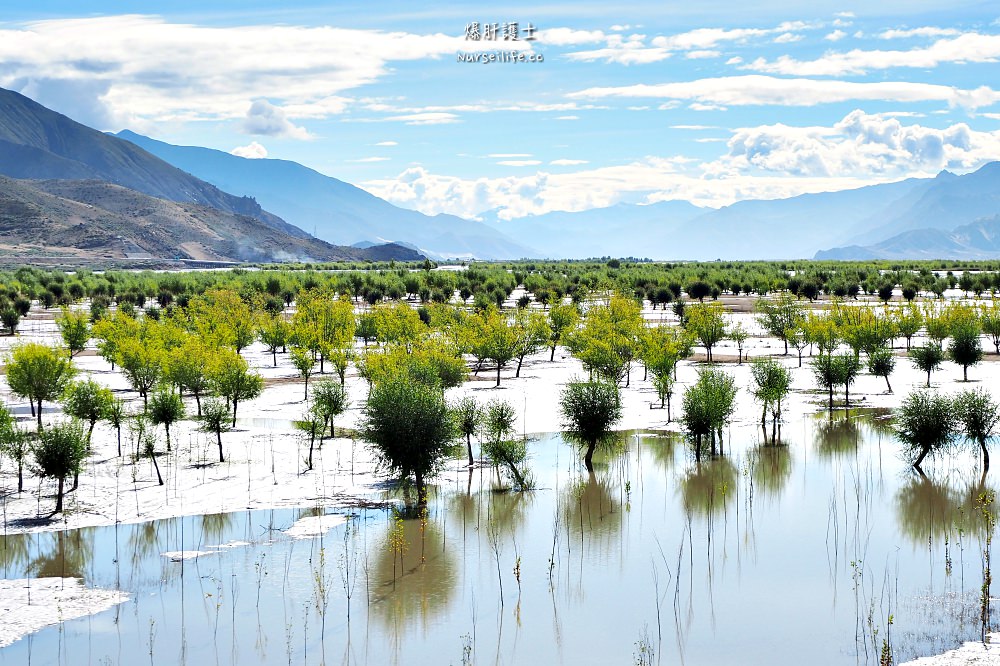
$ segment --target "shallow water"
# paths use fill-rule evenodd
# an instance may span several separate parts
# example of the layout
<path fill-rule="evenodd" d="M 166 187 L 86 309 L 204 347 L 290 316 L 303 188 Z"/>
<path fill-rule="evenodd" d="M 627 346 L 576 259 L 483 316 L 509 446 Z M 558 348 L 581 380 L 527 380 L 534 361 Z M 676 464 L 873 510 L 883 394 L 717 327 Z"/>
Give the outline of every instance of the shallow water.
<path fill-rule="evenodd" d="M 184 664 L 596 664 L 635 663 L 641 644 L 651 646 L 656 664 L 877 664 L 886 637 L 897 661 L 941 651 L 980 637 L 986 522 L 976 502 L 983 490 L 996 488 L 995 471 L 983 484 L 973 455 L 926 464 L 929 480 L 909 472 L 881 415 L 856 411 L 786 423 L 779 447 L 762 446 L 762 432 L 748 428 L 727 433 L 725 457 L 696 463 L 680 438 L 652 433 L 621 433 L 616 449 L 598 456 L 593 477 L 582 469 L 576 449 L 557 434 L 542 436 L 528 445 L 538 490 L 525 493 L 497 492 L 502 483 L 493 469 L 459 470 L 453 463 L 434 492 L 426 520 L 405 520 L 384 509 L 337 510 L 352 517 L 320 538 L 292 539 L 281 533 L 299 518 L 324 512 L 322 508 L 209 515 L 55 533 L 8 536 L 0 541 L 3 576 L 80 576 L 90 586 L 126 590 L 131 601 L 104 613 L 45 629 L 0 651 L 0 664 Z M 171 561 L 162 552 L 211 551 L 194 559 Z M 998 617 L 992 603 L 986 617 L 995 628 Z"/>

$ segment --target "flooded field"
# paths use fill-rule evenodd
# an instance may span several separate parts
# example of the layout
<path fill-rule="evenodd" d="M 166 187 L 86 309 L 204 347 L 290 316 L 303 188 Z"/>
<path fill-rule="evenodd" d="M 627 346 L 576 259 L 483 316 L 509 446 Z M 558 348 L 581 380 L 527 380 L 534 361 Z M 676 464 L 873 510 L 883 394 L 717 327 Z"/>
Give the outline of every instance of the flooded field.
<path fill-rule="evenodd" d="M 335 511 L 343 517 L 319 525 L 304 519 L 327 513 L 323 507 L 196 516 L 143 523 L 4 537 L 0 542 L 1 573 L 8 579 L 43 577 L 81 578 L 88 587 L 125 591 L 130 599 L 110 610 L 41 630 L 0 651 L 0 664 L 326 664 L 877 664 L 890 652 L 896 662 L 951 649 L 997 625 L 995 605 L 982 586 L 990 561 L 995 474 L 982 479 L 971 455 L 925 463 L 929 478 L 920 477 L 901 460 L 883 413 L 855 411 L 802 418 L 785 425 L 775 445 L 765 444 L 763 431 L 739 427 L 726 434 L 723 457 L 697 463 L 681 438 L 659 432 L 626 432 L 597 459 L 593 476 L 584 472 L 576 447 L 552 433 L 528 443 L 537 491 L 511 494 L 492 468 L 461 469 L 453 462 L 434 490 L 426 517 L 409 518 L 384 507 Z M 390 490 L 372 500 L 401 498 Z"/>

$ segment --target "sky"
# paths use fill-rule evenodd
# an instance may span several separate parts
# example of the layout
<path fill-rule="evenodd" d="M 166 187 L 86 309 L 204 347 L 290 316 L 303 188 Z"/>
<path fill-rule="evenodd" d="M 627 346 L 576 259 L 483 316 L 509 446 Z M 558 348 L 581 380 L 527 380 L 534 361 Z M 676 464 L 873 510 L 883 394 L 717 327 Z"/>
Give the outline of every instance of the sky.
<path fill-rule="evenodd" d="M 220 149 L 243 157 L 289 159 L 357 185 L 401 206 L 426 212 L 496 219 L 677 199 L 715 208 L 748 198 L 776 198 L 932 175 L 945 169 L 964 174 L 1000 156 L 1000 6 L 993 2 L 901 2 L 668 1 L 489 3 L 377 0 L 361 3 L 184 0 L 167 3 L 41 1 L 0 7 L 0 86 L 16 90 L 83 123 L 105 131 L 128 129 L 171 143 Z"/>

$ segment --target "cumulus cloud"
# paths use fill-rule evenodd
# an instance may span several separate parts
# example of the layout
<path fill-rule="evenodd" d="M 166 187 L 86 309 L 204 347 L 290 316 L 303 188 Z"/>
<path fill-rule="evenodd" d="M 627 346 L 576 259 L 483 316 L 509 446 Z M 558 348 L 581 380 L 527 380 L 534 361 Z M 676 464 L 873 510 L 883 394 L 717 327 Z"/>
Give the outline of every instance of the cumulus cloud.
<path fill-rule="evenodd" d="M 590 88 L 567 94 L 571 98 L 666 98 L 674 100 L 690 100 L 703 105 L 729 105 L 733 106 L 756 105 L 811 106 L 820 104 L 862 100 L 874 100 L 904 102 L 940 101 L 952 106 L 974 109 L 994 104 L 1000 101 L 1000 93 L 986 86 L 970 90 L 961 89 L 943 85 L 907 82 L 856 82 L 799 78 L 780 78 L 761 75 L 709 78 L 683 82 Z"/>
<path fill-rule="evenodd" d="M 910 29 L 888 29 L 877 36 L 882 39 L 896 39 L 918 37 L 931 37 L 952 36 L 961 34 L 959 30 L 950 28 L 925 27 Z"/>
<path fill-rule="evenodd" d="M 250 105 L 242 125 L 243 131 L 248 134 L 305 140 L 313 138 L 307 130 L 294 124 L 288 120 L 283 109 L 272 104 L 266 100 L 256 100 Z"/>
<path fill-rule="evenodd" d="M 252 141 L 249 145 L 236 147 L 230 151 L 231 154 L 248 159 L 260 159 L 268 157 L 268 152 L 265 147 L 256 141 Z"/>
<path fill-rule="evenodd" d="M 373 82 L 389 74 L 392 63 L 446 57 L 467 46 L 458 36 L 336 28 L 324 26 L 264 25 L 221 27 L 176 23 L 155 16 L 121 15 L 86 18 L 43 20 L 22 25 L 0 24 L 0 86 L 23 90 L 46 79 L 96 82 L 80 105 L 99 103 L 110 118 L 132 117 L 153 121 L 240 119 L 251 100 L 266 98 L 281 106 L 289 118 L 315 118 L 341 112 L 347 102 L 341 93 Z M 498 42 L 497 49 L 514 48 Z"/>
<path fill-rule="evenodd" d="M 962 122 L 940 129 L 902 123 L 899 118 L 883 114 L 866 114 L 858 109 L 831 126 L 800 127 L 778 124 L 734 130 L 727 143 L 725 153 L 710 162 L 695 164 L 687 157 L 664 158 L 651 156 L 627 164 L 553 173 L 540 170 L 528 175 L 471 179 L 432 173 L 421 166 L 406 170 L 398 178 L 366 182 L 368 190 L 397 204 L 432 214 L 444 212 L 473 218 L 486 210 L 502 208 L 501 218 L 509 219 L 559 210 L 576 211 L 608 206 L 623 201 L 645 203 L 681 198 L 701 205 L 721 206 L 746 198 L 774 199 L 811 192 L 834 191 L 916 176 L 930 176 L 943 169 L 969 171 L 1000 157 L 1000 132 L 975 132 Z M 552 165 L 571 166 L 572 160 L 554 160 Z"/>
<path fill-rule="evenodd" d="M 747 64 L 743 68 L 762 72 L 804 76 L 838 76 L 864 74 L 872 70 L 895 68 L 931 68 L 948 63 L 978 63 L 995 62 L 1000 56 L 1000 36 L 976 33 L 965 33 L 951 39 L 941 39 L 926 47 L 903 50 L 872 50 L 856 49 L 846 52 L 829 53 L 812 60 L 798 60 L 786 55 L 773 60 L 759 58 Z"/>
<path fill-rule="evenodd" d="M 828 34 L 824 38 L 825 40 L 833 42 L 838 41 L 846 37 L 846 32 L 841 30 L 837 29 Z"/>

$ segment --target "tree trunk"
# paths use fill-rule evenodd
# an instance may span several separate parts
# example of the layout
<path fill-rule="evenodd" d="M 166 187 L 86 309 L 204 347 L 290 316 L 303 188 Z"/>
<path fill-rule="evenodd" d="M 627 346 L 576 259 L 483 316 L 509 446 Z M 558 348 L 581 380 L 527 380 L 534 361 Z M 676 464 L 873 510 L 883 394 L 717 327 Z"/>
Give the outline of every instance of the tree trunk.
<path fill-rule="evenodd" d="M 967 370 L 968 366 L 964 365 L 963 366 L 963 381 L 966 382 L 968 381 L 967 376 Z"/>
<path fill-rule="evenodd" d="M 42 401 L 40 398 L 38 401 L 38 406 L 37 411 L 33 409 L 33 414 L 37 416 L 37 426 L 40 431 L 42 427 Z M 30 398 L 28 402 L 31 402 Z"/>
<path fill-rule="evenodd" d="M 118 457 L 122 457 L 121 444 L 121 427 L 116 425 L 117 435 L 117 439 Z"/>
<path fill-rule="evenodd" d="M 220 464 L 225 462 L 221 438 L 221 429 L 216 429 L 217 436 L 217 440 L 219 451 Z"/>
<path fill-rule="evenodd" d="M 588 445 L 584 460 L 586 468 L 589 473 L 594 473 L 593 461 L 593 457 L 596 446 L 596 441 L 590 441 Z"/>
<path fill-rule="evenodd" d="M 788 341 L 786 336 L 784 339 L 783 337 L 784 347 L 784 355 L 788 356 Z"/>
<path fill-rule="evenodd" d="M 520 369 L 521 369 L 523 361 L 524 356 L 520 356 L 518 360 L 518 363 L 515 375 L 515 378 L 519 378 Z"/>
<path fill-rule="evenodd" d="M 762 414 L 762 426 L 766 428 L 767 403 L 765 400 L 763 407 Z"/>
<path fill-rule="evenodd" d="M 550 360 L 550 362 L 554 361 L 554 355 L 556 347 L 557 346 L 553 344 L 551 347 Z M 1000 350 L 998 350 L 998 354 L 1000 354 Z"/>
<path fill-rule="evenodd" d="M 668 395 L 667 402 L 668 422 L 669 424 L 671 421 L 671 407 L 670 398 Z"/>
<path fill-rule="evenodd" d="M 96 421 L 91 419 L 87 435 L 87 451 L 89 452 L 91 449 L 92 433 L 95 426 Z"/>
<path fill-rule="evenodd" d="M 171 452 L 171 444 L 169 428 L 169 423 L 165 423 L 166 438 L 167 452 Z"/>
<path fill-rule="evenodd" d="M 929 453 L 930 447 L 926 445 L 924 445 L 918 457 L 912 466 L 919 470 L 920 470 L 920 465 L 924 459 L 927 454 Z"/>
<path fill-rule="evenodd" d="M 927 377 L 926 388 L 930 388 L 931 384 L 930 383 L 931 374 L 931 370 L 927 370 Z"/>
<path fill-rule="evenodd" d="M 829 386 L 829 410 L 832 414 L 833 402 L 833 386 L 831 383 Z"/>
<path fill-rule="evenodd" d="M 497 381 L 496 386 L 498 387 L 500 386 L 501 376 L 500 377 L 501 369 L 501 365 L 498 361 L 497 368 Z"/>
<path fill-rule="evenodd" d="M 803 350 L 799 349 L 798 354 L 798 367 L 801 368 L 802 366 L 802 351 Z"/>
<path fill-rule="evenodd" d="M 979 441 L 982 450 L 983 456 L 983 464 L 984 462 L 983 475 L 985 476 L 989 469 L 989 456 L 985 438 L 984 438 Z"/>
<path fill-rule="evenodd" d="M 320 374 L 324 374 L 325 370 L 324 368 L 324 364 L 325 360 L 323 355 L 321 354 L 319 359 L 320 361 Z"/>
<path fill-rule="evenodd" d="M 849 396 L 849 383 L 845 383 L 845 406 L 849 408 L 850 407 Z"/>
<path fill-rule="evenodd" d="M 696 435 L 696 447 L 695 451 L 696 457 L 696 462 L 700 462 L 701 458 L 701 435 L 700 433 Z"/>
<path fill-rule="evenodd" d="M 155 453 L 150 456 L 151 457 L 157 477 L 158 481 L 158 485 L 163 486 L 164 482 L 159 469 L 158 464 Z"/>
<path fill-rule="evenodd" d="M 467 433 L 467 448 L 469 464 L 469 468 L 474 466 L 474 460 L 472 451 L 471 446 L 471 434 Z"/>
<path fill-rule="evenodd" d="M 197 407 L 197 413 L 199 418 L 202 416 L 200 400 L 200 393 L 197 392 L 193 395 L 195 395 Z"/>
<path fill-rule="evenodd" d="M 313 468 L 313 455 L 315 439 L 315 427 L 312 427 L 310 434 L 310 443 L 307 461 L 307 471 L 311 471 Z"/>
<path fill-rule="evenodd" d="M 56 505 L 54 513 L 61 513 L 63 509 L 63 499 L 64 477 L 59 477 L 58 479 L 57 496 Z"/>
<path fill-rule="evenodd" d="M 422 509 L 426 507 L 427 503 L 427 494 L 423 474 L 419 471 L 415 473 L 417 492 L 417 500 L 418 508 Z"/>
<path fill-rule="evenodd" d="M 18 493 L 23 492 L 23 458 L 18 460 Z"/>
<path fill-rule="evenodd" d="M 233 411 L 232 422 L 231 427 L 234 428 L 236 427 L 236 423 L 237 407 L 238 401 L 234 398 L 232 403 Z"/>

